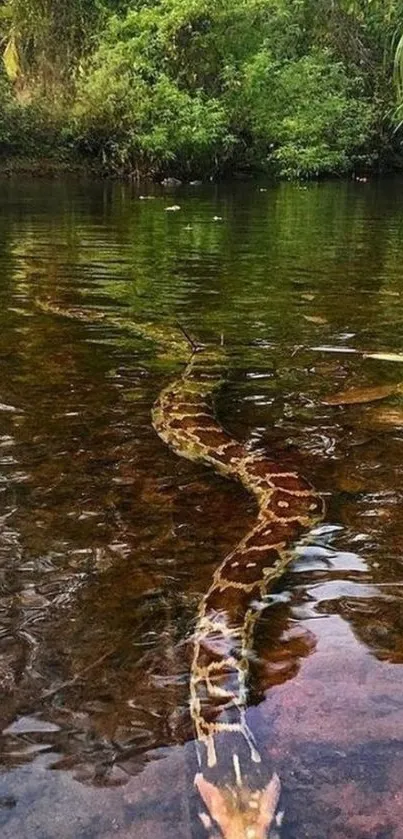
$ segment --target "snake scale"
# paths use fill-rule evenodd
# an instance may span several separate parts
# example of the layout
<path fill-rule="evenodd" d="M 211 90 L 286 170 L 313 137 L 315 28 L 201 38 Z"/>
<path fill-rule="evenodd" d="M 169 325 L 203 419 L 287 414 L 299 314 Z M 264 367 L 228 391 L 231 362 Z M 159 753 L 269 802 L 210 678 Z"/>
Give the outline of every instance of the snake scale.
<path fill-rule="evenodd" d="M 153 407 L 152 422 L 157 434 L 177 454 L 190 460 L 210 465 L 221 475 L 238 480 L 256 499 L 258 512 L 256 522 L 239 543 L 223 560 L 215 572 L 210 587 L 200 603 L 193 640 L 193 654 L 190 672 L 190 710 L 198 751 L 199 767 L 194 781 L 207 811 L 199 814 L 210 839 L 265 839 L 274 821 L 280 793 L 280 781 L 275 772 L 269 780 L 265 774 L 261 754 L 246 721 L 249 663 L 253 650 L 253 629 L 265 596 L 293 558 L 292 547 L 303 532 L 323 517 L 323 500 L 297 472 L 284 470 L 280 463 L 261 450 L 253 451 L 230 436 L 216 420 L 213 396 L 223 380 L 224 362 L 221 348 L 198 346 L 191 341 L 191 356 L 181 376 L 162 390 Z M 42 310 L 90 321 L 99 320 L 117 324 L 120 319 L 82 309 L 70 310 L 39 301 Z M 159 328 L 152 330 L 125 322 L 122 326 L 158 341 L 168 336 Z M 174 346 L 183 348 L 183 336 L 176 334 Z"/>

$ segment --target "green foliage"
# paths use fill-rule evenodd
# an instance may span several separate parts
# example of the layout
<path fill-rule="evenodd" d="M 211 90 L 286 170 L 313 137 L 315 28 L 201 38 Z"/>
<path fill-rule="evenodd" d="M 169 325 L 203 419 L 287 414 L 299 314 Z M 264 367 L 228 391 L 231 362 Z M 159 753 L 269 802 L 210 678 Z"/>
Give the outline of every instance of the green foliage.
<path fill-rule="evenodd" d="M 245 98 L 245 114 L 249 117 L 251 134 L 265 154 L 269 140 L 273 149 L 269 157 L 279 174 L 286 177 L 297 178 L 347 172 L 356 163 L 371 162 L 367 152 L 375 115 L 373 107 L 364 97 L 362 80 L 349 77 L 341 63 L 336 63 L 328 51 L 316 50 L 297 60 L 281 63 L 273 61 L 267 52 L 263 51 L 256 55 L 245 70 L 244 94 Z"/>
<path fill-rule="evenodd" d="M 178 3 L 165 3 L 172 13 L 168 16 L 163 4 L 155 9 L 144 7 L 137 12 L 131 11 L 124 20 L 112 18 L 101 42 L 78 86 L 74 115 L 74 124 L 82 147 L 102 156 L 103 161 L 116 169 L 127 168 L 158 169 L 171 161 L 181 170 L 201 170 L 214 166 L 214 160 L 226 158 L 233 142 L 228 126 L 225 103 L 219 99 L 216 79 L 221 67 L 216 65 L 216 46 L 201 38 L 201 33 L 207 26 L 207 5 L 191 2 L 185 12 Z M 188 50 L 194 59 L 186 63 L 183 52 Z M 191 44 L 185 45 L 191 32 Z"/>
<path fill-rule="evenodd" d="M 25 157 L 36 156 L 38 148 L 42 149 L 42 154 L 52 154 L 55 146 L 60 145 L 60 129 L 58 125 L 50 122 L 35 104 L 23 105 L 16 100 L 9 82 L 5 77 L 0 74 L 0 157 L 6 157 L 13 155 Z"/>
<path fill-rule="evenodd" d="M 223 153 L 226 145 L 230 140 L 226 132 L 226 119 L 224 110 L 216 99 L 206 99 L 200 92 L 192 96 L 186 91 L 181 89 L 165 73 L 160 73 L 151 81 L 146 81 L 141 73 L 133 67 L 124 77 L 119 72 L 108 75 L 103 66 L 88 78 L 80 91 L 74 114 L 78 140 L 82 149 L 102 157 L 102 162 L 117 171 L 152 170 L 175 160 L 177 167 L 185 168 L 190 161 L 201 169 L 211 164 L 214 154 Z"/>
<path fill-rule="evenodd" d="M 169 164 L 177 171 L 213 170 L 234 165 L 268 168 L 288 177 L 347 171 L 358 159 L 366 159 L 374 118 L 374 109 L 365 95 L 365 86 L 358 73 L 348 69 L 329 49 L 309 48 L 306 54 L 305 17 L 296 15 L 297 3 L 273 0 L 162 0 L 157 6 L 130 10 L 124 18 L 112 17 L 80 82 L 75 113 L 77 130 L 89 150 L 102 154 L 103 160 L 118 168 L 136 166 L 157 169 Z"/>
<path fill-rule="evenodd" d="M 287 177 L 309 177 L 345 173 L 357 167 L 381 165 L 400 154 L 400 138 L 396 126 L 401 116 L 393 82 L 394 74 L 398 91 L 403 89 L 403 4 L 398 0 L 277 0 L 70 0 L 6 0 L 0 8 L 0 34 L 3 38 L 4 64 L 13 87 L 18 119 L 28 118 L 27 133 L 37 139 L 48 132 L 53 142 L 100 161 L 107 170 L 132 173 L 213 174 L 238 168 L 262 169 Z M 0 88 L 0 97 L 11 108 L 10 101 Z"/>

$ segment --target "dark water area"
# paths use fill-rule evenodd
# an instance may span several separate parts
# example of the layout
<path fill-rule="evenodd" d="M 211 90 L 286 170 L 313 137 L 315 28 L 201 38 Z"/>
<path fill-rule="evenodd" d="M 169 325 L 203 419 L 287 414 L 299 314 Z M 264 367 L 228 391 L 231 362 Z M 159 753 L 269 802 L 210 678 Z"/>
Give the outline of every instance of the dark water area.
<path fill-rule="evenodd" d="M 216 401 L 219 419 L 234 437 L 263 447 L 307 476 L 326 499 L 326 521 L 312 531 L 263 612 L 257 629 L 250 718 L 260 729 L 260 744 L 283 780 L 283 839 L 400 839 L 403 835 L 403 516 L 403 355 L 403 210 L 401 181 L 270 186 L 251 184 L 181 188 L 170 195 L 157 189 L 147 198 L 125 184 L 33 181 L 18 179 L 0 183 L 0 828 L 3 839 L 147 839 L 185 839 L 195 832 L 196 795 L 192 788 L 193 735 L 187 708 L 191 637 L 198 605 L 219 562 L 254 522 L 254 502 L 239 486 L 175 455 L 157 437 L 151 425 L 150 408 L 160 391 L 184 366 L 147 334 L 146 323 L 167 329 L 178 322 L 204 342 L 225 342 L 229 373 Z M 63 318 L 40 307 L 38 300 L 65 307 L 89 307 L 106 315 L 103 322 Z M 350 404 L 332 404 L 331 396 L 351 388 Z M 385 359 L 367 357 L 376 353 L 393 354 Z"/>

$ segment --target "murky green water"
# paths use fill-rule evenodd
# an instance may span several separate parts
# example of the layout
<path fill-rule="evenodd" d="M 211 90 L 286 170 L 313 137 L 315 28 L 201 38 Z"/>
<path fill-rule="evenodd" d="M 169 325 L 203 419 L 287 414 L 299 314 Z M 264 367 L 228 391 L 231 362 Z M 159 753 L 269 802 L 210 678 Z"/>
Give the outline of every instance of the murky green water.
<path fill-rule="evenodd" d="M 255 184 L 189 188 L 143 200 L 131 187 L 119 185 L 16 181 L 0 184 L 0 722 L 0 825 L 4 839 L 105 839 L 113 837 L 184 839 L 191 835 L 195 803 L 191 785 L 192 733 L 187 711 L 190 638 L 196 609 L 218 562 L 253 522 L 253 502 L 240 488 L 164 449 L 150 425 L 150 408 L 161 387 L 181 369 L 178 360 L 163 355 L 151 340 L 112 325 L 64 319 L 40 310 L 37 298 L 66 306 L 91 306 L 123 321 L 183 326 L 203 340 L 225 340 L 229 377 L 217 400 L 220 419 L 235 436 L 274 449 L 286 464 L 295 464 L 327 497 L 328 515 L 280 585 L 278 602 L 264 612 L 257 635 L 251 722 L 259 714 L 261 743 L 284 781 L 284 839 L 400 839 L 403 816 L 403 565 L 402 561 L 403 427 L 403 363 L 364 358 L 363 353 L 403 351 L 403 211 L 400 181 L 263 188 Z M 323 404 L 337 390 L 390 385 L 390 395 L 381 400 L 343 406 Z"/>

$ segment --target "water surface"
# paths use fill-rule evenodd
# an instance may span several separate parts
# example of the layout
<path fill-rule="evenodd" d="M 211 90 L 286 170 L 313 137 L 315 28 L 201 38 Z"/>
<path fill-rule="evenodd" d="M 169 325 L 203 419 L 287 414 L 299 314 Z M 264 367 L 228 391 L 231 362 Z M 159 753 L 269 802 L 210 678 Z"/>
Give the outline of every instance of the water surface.
<path fill-rule="evenodd" d="M 287 464 L 296 466 L 326 495 L 327 515 L 278 587 L 278 598 L 264 612 L 257 631 L 251 722 L 259 717 L 261 744 L 282 777 L 284 792 L 283 839 L 400 839 L 403 816 L 403 693 L 402 542 L 403 444 L 402 363 L 365 358 L 364 354 L 403 350 L 402 216 L 401 182 L 337 183 L 306 186 L 244 184 L 183 188 L 171 195 L 155 189 L 147 199 L 130 186 L 85 182 L 36 182 L 17 178 L 0 184 L 0 718 L 1 726 L 0 825 L 4 839 L 107 839 L 114 837 L 185 839 L 195 830 L 191 770 L 193 747 L 187 707 L 190 642 L 196 609 L 216 566 L 253 522 L 254 504 L 245 492 L 202 467 L 182 460 L 166 449 L 151 427 L 150 408 L 160 389 L 183 368 L 143 332 L 124 329 L 128 322 L 171 327 L 178 322 L 203 341 L 224 341 L 229 372 L 217 402 L 218 417 L 234 436 L 274 451 Z M 347 388 L 374 388 L 388 383 L 391 395 L 380 400 L 342 406 L 325 404 L 327 397 Z M 37 300 L 105 312 L 115 323 L 90 323 L 44 313 Z"/>

